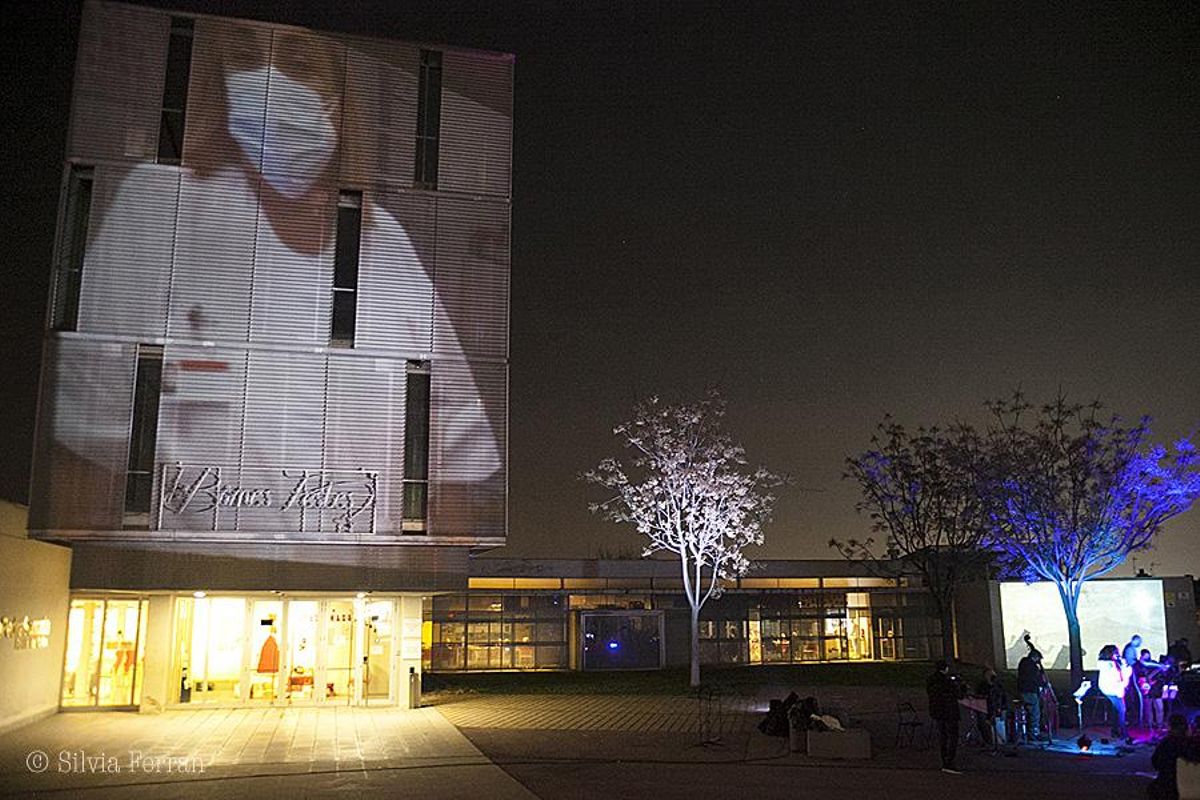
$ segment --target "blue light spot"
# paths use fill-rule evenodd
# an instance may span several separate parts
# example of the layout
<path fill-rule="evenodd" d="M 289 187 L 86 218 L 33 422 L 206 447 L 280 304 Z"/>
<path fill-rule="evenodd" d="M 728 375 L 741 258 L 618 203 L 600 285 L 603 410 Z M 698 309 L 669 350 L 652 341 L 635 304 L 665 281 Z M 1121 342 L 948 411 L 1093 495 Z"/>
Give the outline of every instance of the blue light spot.
<path fill-rule="evenodd" d="M 611 650 L 616 650 L 620 647 L 617 641 L 608 641 L 608 648 Z"/>

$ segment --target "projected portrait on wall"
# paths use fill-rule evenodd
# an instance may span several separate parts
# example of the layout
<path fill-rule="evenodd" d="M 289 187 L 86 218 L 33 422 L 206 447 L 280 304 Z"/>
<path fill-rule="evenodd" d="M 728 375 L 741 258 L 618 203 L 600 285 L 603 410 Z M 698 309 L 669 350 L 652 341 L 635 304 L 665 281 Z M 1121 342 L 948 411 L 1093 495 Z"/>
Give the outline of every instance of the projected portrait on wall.
<path fill-rule="evenodd" d="M 196 20 L 180 164 L 96 168 L 79 312 L 79 331 L 164 338 L 155 463 L 221 469 L 221 480 L 248 491 L 264 488 L 284 471 L 323 470 L 378 479 L 373 523 L 354 532 L 400 532 L 407 372 L 415 368 L 430 374 L 429 492 L 431 507 L 462 508 L 461 526 L 503 527 L 507 328 L 508 222 L 507 199 L 466 198 L 413 190 L 419 50 L 212 19 Z M 111 436 L 113 453 L 126 447 L 129 391 L 128 365 L 125 382 L 87 370 L 60 375 L 59 404 L 92 409 L 58 425 L 57 441 L 78 453 L 95 449 L 97 436 Z M 250 531 L 294 528 L 259 508 L 244 507 L 215 524 Z M 305 528 L 321 531 L 327 520 L 312 518 Z"/>

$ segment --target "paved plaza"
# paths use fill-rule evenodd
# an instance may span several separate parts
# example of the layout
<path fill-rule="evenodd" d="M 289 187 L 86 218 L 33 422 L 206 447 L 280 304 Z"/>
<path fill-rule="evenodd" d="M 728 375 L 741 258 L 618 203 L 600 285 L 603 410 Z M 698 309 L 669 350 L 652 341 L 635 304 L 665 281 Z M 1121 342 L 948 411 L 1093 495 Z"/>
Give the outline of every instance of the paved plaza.
<path fill-rule="evenodd" d="M 0 737 L 0 796 L 113 798 L 206 797 L 301 797 L 324 796 L 454 798 L 477 796 L 510 800 L 529 800 L 534 796 L 490 762 L 433 707 L 416 710 L 349 708 L 171 710 L 157 715 L 115 712 L 63 713 Z"/>
<path fill-rule="evenodd" d="M 451 723 L 461 728 L 478 728 L 520 730 L 602 730 L 636 732 L 698 732 L 706 722 L 714 733 L 732 733 L 750 731 L 758 721 L 760 702 L 752 698 L 719 698 L 703 702 L 687 696 L 549 695 L 510 695 L 498 696 L 434 698 L 435 706 Z"/>
<path fill-rule="evenodd" d="M 951 777 L 938 771 L 935 747 L 895 747 L 895 714 L 879 706 L 887 697 L 893 709 L 897 690 L 880 687 L 826 688 L 816 690 L 828 705 L 840 705 L 871 732 L 876 754 L 870 762 L 821 761 L 788 751 L 786 739 L 763 736 L 755 728 L 772 690 L 753 697 L 728 696 L 706 706 L 687 696 L 559 695 L 434 695 L 427 707 L 414 711 L 378 708 L 289 708 L 178 710 L 155 714 L 105 712 L 60 714 L 0 737 L 0 796 L 86 798 L 226 798 L 375 797 L 524 799 L 641 797 L 693 799 L 701 786 L 704 798 L 791 797 L 802 795 L 848 798 L 874 796 L 891 800 L 977 797 L 1040 798 L 1056 795 L 1142 797 L 1148 780 L 1149 747 L 1118 759 L 1024 750 L 1006 758 L 967 746 L 960 757 L 965 774 Z"/>

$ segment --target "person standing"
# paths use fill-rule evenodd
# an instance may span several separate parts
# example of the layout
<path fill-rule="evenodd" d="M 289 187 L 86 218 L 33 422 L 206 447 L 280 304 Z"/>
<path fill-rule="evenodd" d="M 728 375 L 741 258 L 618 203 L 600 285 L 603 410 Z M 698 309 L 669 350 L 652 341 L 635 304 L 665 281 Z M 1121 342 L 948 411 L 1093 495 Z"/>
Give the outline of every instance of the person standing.
<path fill-rule="evenodd" d="M 1177 785 L 1177 759 L 1182 758 L 1193 761 L 1196 757 L 1196 745 L 1188 736 L 1188 724 L 1184 715 L 1174 714 L 1169 719 L 1169 733 L 1156 747 L 1152 756 L 1152 764 L 1158 774 L 1148 788 L 1147 796 L 1153 800 L 1178 800 L 1179 796 Z"/>
<path fill-rule="evenodd" d="M 1127 710 L 1133 717 L 1136 723 L 1140 725 L 1143 714 L 1143 699 L 1136 676 L 1142 643 L 1142 637 L 1135 633 L 1124 647 L 1121 654 L 1124 665 L 1130 670 L 1133 677 L 1129 682 L 1125 697 Z"/>
<path fill-rule="evenodd" d="M 948 661 L 940 660 L 935 664 L 935 671 L 927 681 L 927 691 L 930 716 L 936 724 L 939 736 L 942 771 L 949 774 L 961 774 L 955 765 L 959 736 L 959 700 L 961 694 L 957 678 L 951 673 Z"/>
<path fill-rule="evenodd" d="M 1108 644 L 1101 649 L 1098 659 L 1098 688 L 1109 700 L 1112 706 L 1114 718 L 1113 732 L 1114 736 L 1125 739 L 1127 743 L 1131 743 L 1126 725 L 1126 710 L 1125 695 L 1133 672 L 1125 663 L 1115 644 Z"/>
<path fill-rule="evenodd" d="M 986 699 L 986 706 L 987 710 L 986 719 L 981 721 L 983 726 L 988 729 L 986 741 L 990 741 L 995 753 L 1005 741 L 1004 728 L 1004 716 L 1009 704 L 1007 692 L 994 670 L 989 667 L 984 671 L 983 678 L 977 688 L 977 694 Z"/>
<path fill-rule="evenodd" d="M 1124 647 L 1122 653 L 1123 660 L 1126 666 L 1132 668 L 1139 658 L 1142 641 L 1142 637 L 1138 634 L 1134 634 L 1129 641 Z"/>
<path fill-rule="evenodd" d="M 1027 655 L 1018 662 L 1017 687 L 1028 713 L 1027 737 L 1035 741 L 1041 741 L 1041 691 L 1045 679 L 1041 664 L 1043 655 L 1036 649 L 1031 647 Z"/>

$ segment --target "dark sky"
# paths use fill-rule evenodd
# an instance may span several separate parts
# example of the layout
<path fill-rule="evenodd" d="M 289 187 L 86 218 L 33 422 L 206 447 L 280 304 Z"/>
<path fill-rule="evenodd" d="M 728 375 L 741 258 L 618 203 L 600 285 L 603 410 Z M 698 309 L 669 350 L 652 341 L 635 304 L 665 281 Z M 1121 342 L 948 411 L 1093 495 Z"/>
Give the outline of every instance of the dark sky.
<path fill-rule="evenodd" d="M 1153 414 L 1159 439 L 1194 431 L 1200 419 L 1200 11 L 1194 4 L 999 7 L 985 3 L 916 8 L 845 3 L 481 3 L 303 1 L 151 4 L 406 39 L 503 50 L 516 53 L 511 360 L 511 549 L 521 554 L 584 555 L 638 549 L 638 537 L 590 518 L 585 503 L 596 494 L 575 477 L 616 448 L 609 431 L 641 396 L 696 399 L 709 384 L 722 387 L 730 404 L 729 424 L 754 459 L 791 476 L 760 556 L 827 557 L 827 538 L 865 533 L 852 486 L 839 479 L 845 455 L 866 446 L 872 426 L 885 411 L 908 423 L 982 420 L 982 401 L 1021 387 L 1039 399 L 1061 389 L 1083 401 L 1098 396 L 1124 415 Z M 0 325 L 10 349 L 0 370 L 0 495 L 21 500 L 26 491 L 38 359 L 78 15 L 76 4 L 5 4 L 5 241 Z M 1170 524 L 1157 551 L 1142 559 L 1160 573 L 1200 572 L 1200 510 Z"/>

